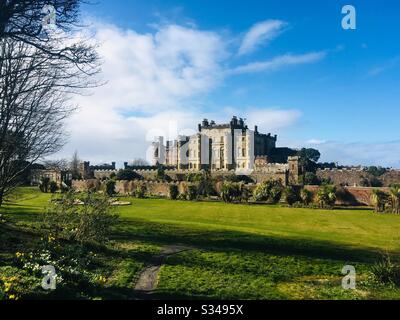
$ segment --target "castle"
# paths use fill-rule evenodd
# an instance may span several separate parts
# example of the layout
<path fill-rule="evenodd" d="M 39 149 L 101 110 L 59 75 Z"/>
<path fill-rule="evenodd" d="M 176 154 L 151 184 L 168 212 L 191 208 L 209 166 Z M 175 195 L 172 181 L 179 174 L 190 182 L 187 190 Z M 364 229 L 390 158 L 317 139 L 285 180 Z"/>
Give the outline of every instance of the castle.
<path fill-rule="evenodd" d="M 167 141 L 165 146 L 163 137 L 159 137 L 152 143 L 153 165 L 159 164 L 183 170 L 197 171 L 202 169 L 213 171 L 227 171 L 232 170 L 245 172 L 251 172 L 255 170 L 259 167 L 271 163 L 287 163 L 296 153 L 296 151 L 288 148 L 276 148 L 277 135 L 259 133 L 257 125 L 254 130 L 250 130 L 243 119 L 234 116 L 230 122 L 226 124 L 216 124 L 215 121 L 209 121 L 205 119 L 198 126 L 198 133 L 191 136 L 179 136 L 177 140 L 171 141 Z"/>

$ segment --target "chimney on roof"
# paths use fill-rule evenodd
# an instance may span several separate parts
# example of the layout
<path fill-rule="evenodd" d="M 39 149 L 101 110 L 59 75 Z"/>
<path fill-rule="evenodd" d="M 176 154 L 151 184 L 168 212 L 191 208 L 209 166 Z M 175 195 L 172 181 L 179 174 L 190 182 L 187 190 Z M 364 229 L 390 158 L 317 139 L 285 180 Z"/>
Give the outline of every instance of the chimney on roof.
<path fill-rule="evenodd" d="M 233 116 L 231 123 L 233 126 L 237 126 L 238 121 L 236 116 Z"/>

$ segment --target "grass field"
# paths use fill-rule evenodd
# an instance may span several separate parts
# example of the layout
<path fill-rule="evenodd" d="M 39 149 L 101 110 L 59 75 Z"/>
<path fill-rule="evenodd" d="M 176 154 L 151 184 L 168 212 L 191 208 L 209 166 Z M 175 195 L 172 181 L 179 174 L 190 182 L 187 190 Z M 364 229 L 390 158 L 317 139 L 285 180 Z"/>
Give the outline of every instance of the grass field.
<path fill-rule="evenodd" d="M 170 245 L 186 245 L 192 249 L 168 257 L 158 275 L 158 285 L 152 297 L 177 298 L 300 299 L 400 299 L 400 289 L 393 286 L 379 284 L 371 280 L 370 271 L 372 265 L 385 252 L 392 254 L 395 259 L 399 259 L 400 245 L 400 215 L 379 215 L 366 208 L 329 210 L 298 209 L 279 206 L 226 204 L 217 202 L 189 202 L 160 199 L 127 199 L 132 202 L 131 206 L 116 208 L 122 220 L 113 234 L 113 248 L 103 255 L 101 269 L 108 279 L 103 290 L 97 290 L 96 295 L 105 298 L 135 298 L 134 286 L 140 272 L 163 247 Z M 19 237 L 13 245 L 0 251 L 0 266 L 5 266 L 13 250 L 19 250 L 32 244 L 39 230 L 33 231 L 40 226 L 40 215 L 50 199 L 50 195 L 39 193 L 30 187 L 19 190 L 13 201 L 3 209 L 12 226 L 23 229 L 27 238 Z M 343 265 L 354 265 L 357 273 L 357 290 L 344 290 L 341 286 Z M 3 234 L 3 238 L 12 232 L 8 229 Z"/>

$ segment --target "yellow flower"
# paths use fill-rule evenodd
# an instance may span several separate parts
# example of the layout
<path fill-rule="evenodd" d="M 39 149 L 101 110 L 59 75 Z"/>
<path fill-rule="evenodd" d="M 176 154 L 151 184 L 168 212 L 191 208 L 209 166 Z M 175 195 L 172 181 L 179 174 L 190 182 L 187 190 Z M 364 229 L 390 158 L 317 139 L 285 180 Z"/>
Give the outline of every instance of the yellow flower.
<path fill-rule="evenodd" d="M 4 283 L 4 289 L 5 287 L 4 291 L 6 292 L 10 292 L 9 291 L 11 288 L 11 283 L 7 282 Z"/>
<path fill-rule="evenodd" d="M 16 252 L 16 257 L 19 258 L 25 255 L 23 254 L 25 253 L 18 252 Z"/>
<path fill-rule="evenodd" d="M 99 276 L 98 281 L 101 283 L 105 284 L 107 281 L 107 279 L 105 277 L 101 276 Z"/>
<path fill-rule="evenodd" d="M 11 295 L 9 295 L 9 299 L 11 300 L 15 300 L 18 298 L 13 294 Z"/>

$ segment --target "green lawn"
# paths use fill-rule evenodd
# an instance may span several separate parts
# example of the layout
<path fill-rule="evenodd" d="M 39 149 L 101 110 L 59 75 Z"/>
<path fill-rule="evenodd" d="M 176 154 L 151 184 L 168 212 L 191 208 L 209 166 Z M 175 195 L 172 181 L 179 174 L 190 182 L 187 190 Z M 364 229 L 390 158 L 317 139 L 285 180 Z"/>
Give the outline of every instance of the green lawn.
<path fill-rule="evenodd" d="M 212 202 L 187 202 L 158 199 L 139 199 L 129 198 L 133 205 L 117 208 L 122 220 L 113 236 L 114 248 L 105 259 L 104 271 L 109 274 L 107 286 L 113 290 L 103 297 L 134 297 L 134 283 L 140 271 L 163 246 L 175 244 L 190 245 L 193 249 L 169 257 L 161 269 L 155 296 L 171 298 L 177 297 L 186 298 L 293 299 L 369 299 L 400 298 L 400 289 L 392 286 L 380 285 L 370 280 L 370 269 L 372 264 L 379 259 L 382 253 L 389 251 L 397 260 L 400 247 L 400 215 L 378 215 L 367 209 L 313 210 L 261 205 L 241 205 Z M 13 202 L 5 207 L 6 215 L 13 225 L 27 229 L 38 227 L 40 214 L 50 199 L 49 195 L 39 193 L 30 188 L 20 189 Z M 355 265 L 357 273 L 357 290 L 343 290 L 341 286 L 341 268 L 347 264 Z M 28 245 L 21 241 L 20 246 Z"/>

